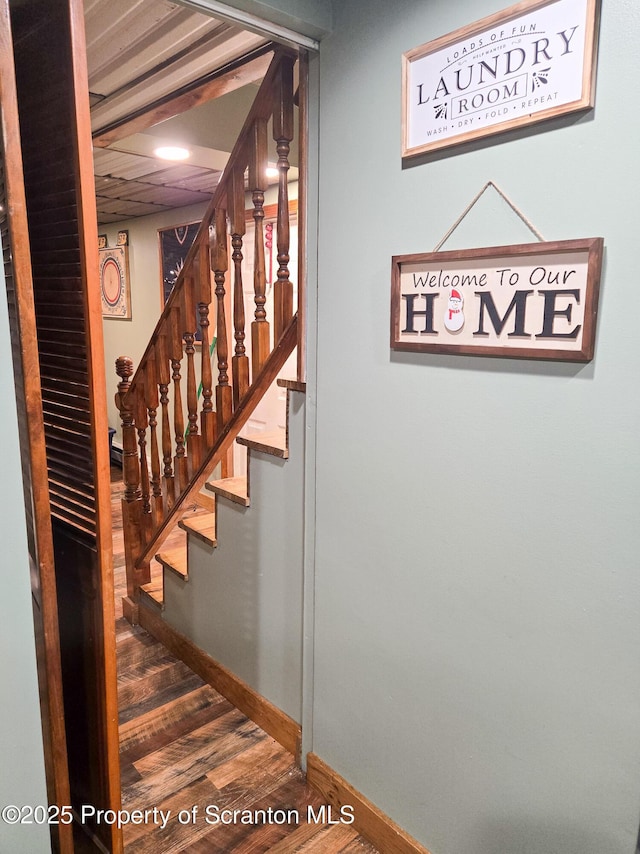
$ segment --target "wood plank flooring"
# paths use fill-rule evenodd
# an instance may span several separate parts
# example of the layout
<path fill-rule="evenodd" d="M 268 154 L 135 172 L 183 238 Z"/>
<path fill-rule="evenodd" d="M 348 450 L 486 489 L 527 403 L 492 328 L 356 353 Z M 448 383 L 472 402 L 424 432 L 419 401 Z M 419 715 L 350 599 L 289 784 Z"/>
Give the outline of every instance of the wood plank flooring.
<path fill-rule="evenodd" d="M 318 815 L 323 800 L 307 786 L 291 755 L 142 629 L 130 625 L 122 616 L 121 600 L 126 591 L 120 500 L 122 492 L 121 472 L 112 469 L 112 501 L 114 528 L 114 566 L 117 642 L 122 806 L 126 811 L 149 810 L 144 823 L 127 823 L 123 829 L 126 854 L 168 854 L 172 852 L 239 854 L 376 854 L 376 850 L 348 825 L 307 822 L 309 807 Z"/>

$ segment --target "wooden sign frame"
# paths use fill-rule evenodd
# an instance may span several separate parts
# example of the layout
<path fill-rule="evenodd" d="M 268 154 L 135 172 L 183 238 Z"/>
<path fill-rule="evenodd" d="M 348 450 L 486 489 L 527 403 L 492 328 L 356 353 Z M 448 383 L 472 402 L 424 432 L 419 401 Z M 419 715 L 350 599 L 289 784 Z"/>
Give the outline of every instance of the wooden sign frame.
<path fill-rule="evenodd" d="M 402 156 L 405 160 L 447 147 L 543 121 L 564 114 L 593 108 L 595 101 L 595 82 L 600 0 L 526 0 L 509 8 L 408 51 L 402 57 Z"/>
<path fill-rule="evenodd" d="M 585 239 L 479 248 L 459 251 L 399 255 L 392 258 L 391 289 L 391 348 L 400 351 L 588 362 L 593 358 L 600 280 L 604 243 L 602 238 Z"/>

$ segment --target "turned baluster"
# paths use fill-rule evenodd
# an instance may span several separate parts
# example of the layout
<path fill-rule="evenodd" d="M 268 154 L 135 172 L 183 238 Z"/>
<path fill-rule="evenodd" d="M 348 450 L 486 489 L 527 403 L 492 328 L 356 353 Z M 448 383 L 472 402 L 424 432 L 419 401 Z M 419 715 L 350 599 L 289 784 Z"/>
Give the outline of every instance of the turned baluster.
<path fill-rule="evenodd" d="M 201 438 L 199 434 L 197 389 L 195 375 L 195 336 L 197 323 L 194 293 L 194 284 L 193 273 L 184 276 L 183 287 L 181 296 L 183 337 L 185 344 L 185 352 L 187 360 L 187 413 L 188 417 L 187 440 L 188 463 L 192 474 L 199 467 L 201 460 Z"/>
<path fill-rule="evenodd" d="M 201 430 L 203 441 L 207 449 L 211 448 L 215 440 L 215 417 L 212 400 L 213 395 L 212 382 L 209 308 L 212 296 L 211 285 L 211 272 L 209 262 L 209 249 L 208 240 L 203 240 L 198 248 L 196 271 L 196 285 L 198 317 L 201 333 L 201 383 L 202 387 Z"/>
<path fill-rule="evenodd" d="M 148 425 L 148 420 L 147 409 L 145 405 L 145 390 L 142 384 L 145 380 L 141 380 L 134 388 L 135 414 L 136 427 L 138 436 L 141 482 L 141 487 L 143 511 L 146 517 L 147 531 L 149 531 L 148 523 L 150 520 L 151 509 L 150 496 L 150 484 L 149 471 L 146 448 L 147 446 L 146 433 Z"/>
<path fill-rule="evenodd" d="M 249 360 L 246 355 L 245 340 L 245 317 L 242 273 L 243 247 L 243 237 L 246 231 L 244 200 L 244 171 L 236 167 L 231 178 L 231 191 L 229 199 L 229 212 L 231 227 L 232 258 L 234 267 L 234 304 L 233 311 L 234 319 L 235 353 L 232 359 L 233 397 L 234 410 L 237 407 L 249 388 Z"/>
<path fill-rule="evenodd" d="M 171 310 L 171 333 L 169 341 L 169 354 L 171 362 L 173 386 L 174 423 L 176 451 L 174 461 L 174 470 L 178 483 L 178 492 L 182 491 L 188 483 L 188 469 L 185 449 L 184 426 L 184 418 L 181 388 L 181 362 L 183 355 L 182 333 L 180 329 L 180 313 L 178 307 Z"/>
<path fill-rule="evenodd" d="M 232 415 L 233 409 L 232 390 L 229 384 L 228 369 L 228 346 L 224 299 L 225 299 L 225 276 L 228 266 L 226 220 L 225 210 L 218 208 L 215 213 L 214 227 L 211 238 L 211 267 L 214 273 L 215 291 L 217 302 L 217 343 L 218 369 L 218 382 L 216 388 L 216 405 L 218 434 L 222 431 Z"/>
<path fill-rule="evenodd" d="M 151 480 L 152 512 L 154 525 L 158 526 L 163 518 L 163 500 L 161 482 L 159 447 L 157 433 L 157 410 L 159 405 L 158 386 L 155 354 L 153 350 L 148 357 L 145 367 L 145 383 L 144 388 L 150 434 Z"/>
<path fill-rule="evenodd" d="M 265 235 L 265 248 L 268 252 L 269 264 L 268 276 L 267 281 L 271 281 L 273 277 L 273 256 L 272 252 L 274 235 L 273 234 L 273 222 L 267 222 L 264 227 Z"/>
<path fill-rule="evenodd" d="M 169 389 L 170 379 L 169 358 L 166 333 L 162 332 L 158 337 L 155 348 L 155 358 L 157 378 L 159 385 L 159 400 L 161 408 L 163 469 L 163 479 L 168 510 L 173 506 L 175 499 L 172 450 L 172 441 L 169 414 Z"/>
<path fill-rule="evenodd" d="M 288 192 L 289 149 L 294 133 L 293 92 L 293 58 L 284 57 L 282 61 L 277 83 L 277 91 L 273 119 L 273 137 L 276 142 L 276 150 L 278 154 L 277 166 L 279 174 L 278 188 L 277 233 L 278 264 L 277 279 L 274 285 L 274 336 L 277 343 L 293 315 L 293 286 L 289 278 L 289 262 L 290 234 Z"/>
<path fill-rule="evenodd" d="M 254 255 L 254 272 L 255 318 L 251 325 L 252 357 L 252 375 L 254 382 L 270 351 L 270 333 L 269 324 L 266 319 L 266 283 L 265 252 L 263 228 L 264 212 L 264 194 L 268 186 L 266 174 L 267 166 L 267 124 L 265 119 L 258 119 L 253 126 L 253 137 L 249 161 L 249 187 L 252 191 L 253 215 L 255 226 Z"/>
<path fill-rule="evenodd" d="M 195 333 L 186 331 L 183 336 L 187 361 L 187 409 L 188 415 L 187 436 L 188 462 L 192 473 L 200 465 L 200 440 L 197 409 L 197 395 L 195 377 L 195 365 L 194 361 L 195 353 Z"/>

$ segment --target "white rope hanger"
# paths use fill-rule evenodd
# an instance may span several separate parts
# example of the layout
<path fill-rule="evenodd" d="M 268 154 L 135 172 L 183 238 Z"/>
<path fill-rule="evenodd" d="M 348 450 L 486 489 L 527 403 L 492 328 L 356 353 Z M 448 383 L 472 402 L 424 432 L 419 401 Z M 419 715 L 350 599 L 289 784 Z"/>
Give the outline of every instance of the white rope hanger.
<path fill-rule="evenodd" d="M 438 252 L 475 205 L 487 189 L 491 187 L 503 198 L 515 213 L 524 223 L 527 227 L 536 237 L 539 241 L 544 242 L 544 238 L 531 222 L 493 181 L 489 180 L 462 213 L 433 250 L 433 252 Z"/>

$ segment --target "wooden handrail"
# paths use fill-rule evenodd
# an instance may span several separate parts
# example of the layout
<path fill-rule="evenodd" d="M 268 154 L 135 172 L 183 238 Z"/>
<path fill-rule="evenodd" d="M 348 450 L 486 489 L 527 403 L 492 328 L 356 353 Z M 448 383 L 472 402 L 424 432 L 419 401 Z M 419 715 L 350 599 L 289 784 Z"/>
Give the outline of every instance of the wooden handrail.
<path fill-rule="evenodd" d="M 124 495 L 123 510 L 128 596 L 135 601 L 138 587 L 149 579 L 149 561 L 176 521 L 179 513 L 230 449 L 232 443 L 298 343 L 300 325 L 293 304 L 294 287 L 289 274 L 290 238 L 288 192 L 289 148 L 294 136 L 293 76 L 296 56 L 280 48 L 274 56 L 172 291 L 135 373 L 130 359 L 121 356 L 115 364 L 120 381 L 116 401 L 123 424 Z M 278 155 L 277 255 L 278 269 L 274 290 L 273 323 L 268 320 L 263 229 L 269 121 Z M 255 306 L 251 310 L 250 342 L 245 343 L 247 307 L 244 303 L 243 262 L 252 253 Z M 250 200 L 256 239 L 245 246 L 245 196 Z M 216 336 L 217 371 L 211 368 L 209 341 Z M 196 390 L 196 361 L 200 361 L 202 396 Z M 203 347 L 198 360 L 195 342 L 198 335 Z"/>
<path fill-rule="evenodd" d="M 274 381 L 296 346 L 298 333 L 298 318 L 296 313 L 282 336 L 280 341 L 268 357 L 257 381 L 252 384 L 248 392 L 217 439 L 210 455 L 194 474 L 189 486 L 177 500 L 174 510 L 177 513 L 186 506 L 202 488 L 207 478 L 222 459 L 268 389 Z M 148 542 L 138 561 L 142 565 L 151 560 L 159 545 L 171 530 L 173 518 L 167 517 Z"/>

